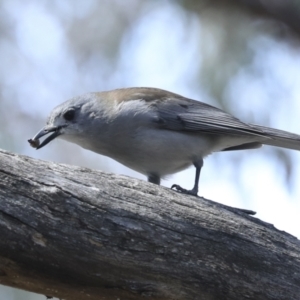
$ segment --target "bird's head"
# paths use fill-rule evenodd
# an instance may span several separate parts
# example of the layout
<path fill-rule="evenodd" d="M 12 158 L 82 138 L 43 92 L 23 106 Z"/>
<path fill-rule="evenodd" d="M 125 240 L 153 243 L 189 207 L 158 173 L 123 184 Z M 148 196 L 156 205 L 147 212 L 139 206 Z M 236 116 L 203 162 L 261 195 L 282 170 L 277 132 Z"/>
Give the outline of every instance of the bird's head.
<path fill-rule="evenodd" d="M 96 120 L 99 127 L 99 118 L 105 123 L 105 112 L 102 108 L 101 100 L 101 95 L 98 93 L 90 93 L 85 95 L 73 98 L 54 108 L 49 116 L 46 124 L 33 138 L 28 140 L 31 146 L 37 149 L 40 149 L 56 138 L 59 137 L 66 140 L 81 144 L 76 140 L 79 140 L 87 134 L 93 126 Z M 49 135 L 40 143 L 39 139 L 47 135 Z"/>

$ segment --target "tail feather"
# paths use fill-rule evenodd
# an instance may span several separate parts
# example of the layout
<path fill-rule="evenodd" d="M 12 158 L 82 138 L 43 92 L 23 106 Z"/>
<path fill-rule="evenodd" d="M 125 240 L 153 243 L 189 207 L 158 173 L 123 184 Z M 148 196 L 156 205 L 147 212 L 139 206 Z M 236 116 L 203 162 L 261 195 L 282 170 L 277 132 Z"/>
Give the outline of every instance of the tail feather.
<path fill-rule="evenodd" d="M 300 151 L 300 135 L 295 134 L 285 131 L 271 128 L 258 125 L 254 125 L 252 124 L 249 126 L 253 127 L 258 130 L 262 131 L 267 139 L 264 139 L 260 141 L 263 144 L 291 149 L 298 150 Z"/>

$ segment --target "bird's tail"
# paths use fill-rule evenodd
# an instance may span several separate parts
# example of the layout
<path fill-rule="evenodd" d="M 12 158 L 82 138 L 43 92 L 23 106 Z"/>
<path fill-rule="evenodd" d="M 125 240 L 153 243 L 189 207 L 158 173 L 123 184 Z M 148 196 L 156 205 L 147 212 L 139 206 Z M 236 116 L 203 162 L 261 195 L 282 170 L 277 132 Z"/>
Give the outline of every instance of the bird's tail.
<path fill-rule="evenodd" d="M 268 145 L 281 147 L 290 149 L 299 150 L 300 152 L 300 135 L 290 133 L 286 131 L 270 128 L 258 125 L 255 125 L 251 124 L 251 127 L 263 132 L 265 137 L 267 137 L 267 139 L 260 140 L 262 144 L 264 144 Z"/>

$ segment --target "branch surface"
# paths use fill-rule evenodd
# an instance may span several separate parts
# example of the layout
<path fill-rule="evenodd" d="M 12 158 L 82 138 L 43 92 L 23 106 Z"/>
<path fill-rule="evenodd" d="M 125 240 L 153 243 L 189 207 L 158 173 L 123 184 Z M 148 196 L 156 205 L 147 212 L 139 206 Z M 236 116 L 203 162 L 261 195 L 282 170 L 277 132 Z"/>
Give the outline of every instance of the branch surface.
<path fill-rule="evenodd" d="M 135 179 L 72 166 L 37 160 L 3 151 L 0 152 L 0 283 L 46 295 L 72 300 L 81 299 L 185 299 L 299 299 L 300 291 L 300 242 L 295 237 L 276 229 L 271 225 L 237 210 L 205 199 L 182 195 L 168 189 Z"/>

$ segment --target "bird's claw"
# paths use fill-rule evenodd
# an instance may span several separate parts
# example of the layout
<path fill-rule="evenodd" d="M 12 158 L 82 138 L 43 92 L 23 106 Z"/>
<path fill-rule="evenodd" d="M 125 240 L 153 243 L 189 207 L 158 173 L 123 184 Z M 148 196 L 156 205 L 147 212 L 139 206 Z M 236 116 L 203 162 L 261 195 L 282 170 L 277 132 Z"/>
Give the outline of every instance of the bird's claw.
<path fill-rule="evenodd" d="M 180 186 L 176 184 L 173 184 L 171 187 L 171 189 L 175 189 L 176 191 L 181 193 L 190 195 L 197 196 L 197 191 L 193 190 L 195 189 L 189 190 L 185 189 Z"/>

